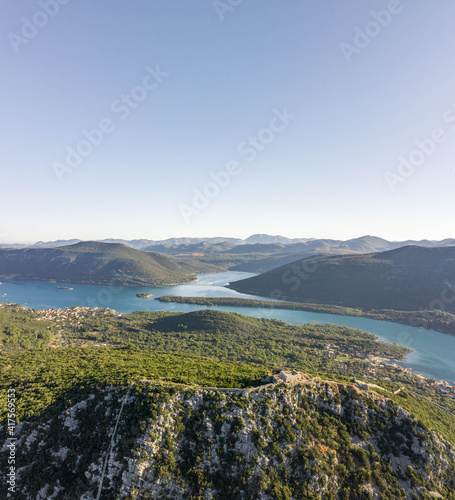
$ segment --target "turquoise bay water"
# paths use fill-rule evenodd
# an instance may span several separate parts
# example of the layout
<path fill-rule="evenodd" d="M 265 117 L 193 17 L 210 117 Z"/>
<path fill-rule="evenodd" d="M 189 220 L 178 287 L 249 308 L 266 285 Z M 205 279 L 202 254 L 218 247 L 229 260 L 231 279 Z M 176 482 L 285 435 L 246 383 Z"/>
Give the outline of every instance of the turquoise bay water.
<path fill-rule="evenodd" d="M 158 302 L 153 298 L 164 295 L 236 297 L 265 299 L 261 297 L 242 294 L 223 287 L 228 283 L 255 275 L 254 273 L 234 272 L 212 274 L 202 274 L 197 281 L 190 284 L 163 288 L 125 287 L 17 281 L 4 281 L 0 286 L 0 302 L 8 302 L 19 303 L 33 309 L 64 308 L 73 306 L 108 307 L 123 313 L 129 313 L 137 310 L 187 312 L 195 310 L 212 308 L 262 318 L 272 318 L 294 324 L 305 324 L 311 322 L 327 323 L 361 329 L 374 334 L 382 340 L 413 349 L 401 365 L 412 369 L 416 372 L 440 380 L 455 381 L 455 336 L 448 335 L 394 323 L 362 318 L 300 311 L 258 308 L 213 306 L 203 306 L 187 304 L 175 304 Z M 146 299 L 136 297 L 136 292 L 150 292 L 155 297 Z M 74 290 L 57 289 L 58 286 L 70 287 Z"/>

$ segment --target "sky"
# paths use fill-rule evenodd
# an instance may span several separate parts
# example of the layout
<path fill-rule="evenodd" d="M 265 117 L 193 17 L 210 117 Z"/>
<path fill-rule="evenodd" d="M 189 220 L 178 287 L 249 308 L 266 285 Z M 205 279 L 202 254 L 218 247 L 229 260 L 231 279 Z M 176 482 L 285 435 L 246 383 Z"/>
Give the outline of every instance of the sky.
<path fill-rule="evenodd" d="M 0 5 L 0 60 L 3 71 L 0 80 L 0 242 L 29 242 L 62 239 L 149 238 L 230 236 L 244 238 L 255 233 L 280 234 L 284 236 L 347 239 L 369 234 L 393 240 L 454 238 L 455 188 L 455 38 L 453 34 L 455 3 L 445 0 L 436 3 L 411 1 L 324 0 L 316 2 L 263 0 L 165 1 L 152 0 L 79 2 L 75 0 L 14 1 Z"/>

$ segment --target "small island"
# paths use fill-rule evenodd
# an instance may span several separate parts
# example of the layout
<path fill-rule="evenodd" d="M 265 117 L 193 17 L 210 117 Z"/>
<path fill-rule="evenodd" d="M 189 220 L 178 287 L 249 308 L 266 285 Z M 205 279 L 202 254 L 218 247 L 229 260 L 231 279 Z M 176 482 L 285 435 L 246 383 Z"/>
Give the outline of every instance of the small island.
<path fill-rule="evenodd" d="M 151 293 L 146 293 L 140 292 L 142 293 L 137 293 L 136 296 L 140 298 L 148 298 L 153 296 L 153 294 Z"/>
<path fill-rule="evenodd" d="M 66 290 L 73 290 L 73 288 L 69 287 L 59 286 L 54 287 L 57 289 Z"/>

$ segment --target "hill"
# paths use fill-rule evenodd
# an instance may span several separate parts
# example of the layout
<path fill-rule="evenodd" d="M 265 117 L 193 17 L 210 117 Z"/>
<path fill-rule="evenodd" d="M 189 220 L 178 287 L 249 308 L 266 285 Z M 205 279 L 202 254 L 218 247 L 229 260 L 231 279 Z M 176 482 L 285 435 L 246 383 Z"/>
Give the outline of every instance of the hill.
<path fill-rule="evenodd" d="M 104 343 L 112 346 L 130 344 L 149 349 L 192 354 L 233 361 L 243 361 L 265 365 L 282 366 L 317 371 L 342 373 L 353 376 L 364 372 L 366 363 L 354 361 L 346 366 L 339 363 L 336 357 L 324 356 L 324 347 L 328 344 L 337 344 L 340 354 L 349 355 L 349 348 L 367 358 L 369 353 L 378 352 L 382 358 L 401 359 L 409 352 L 407 348 L 376 341 L 374 335 L 361 331 L 333 325 L 292 325 L 271 319 L 261 319 L 213 310 L 201 310 L 187 313 L 153 312 L 139 311 L 126 315 L 79 313 L 78 318 L 68 317 L 68 321 L 62 325 L 65 339 L 68 345 L 90 345 Z M 37 312 L 49 318 L 52 314 Z"/>
<path fill-rule="evenodd" d="M 369 254 L 310 258 L 285 265 L 256 277 L 231 283 L 228 287 L 240 292 L 302 302 L 331 304 L 362 309 L 389 309 L 407 311 L 443 309 L 449 312 L 455 312 L 455 303 L 453 291 L 455 284 L 455 247 L 426 248 L 413 246 L 408 246 L 389 251 Z"/>
<path fill-rule="evenodd" d="M 287 264 L 311 257 L 371 253 L 392 250 L 406 246 L 415 245 L 423 247 L 445 247 L 454 245 L 454 240 L 447 239 L 439 242 L 426 240 L 418 241 L 393 242 L 372 236 L 365 236 L 345 241 L 329 239 L 289 239 L 264 235 L 255 235 L 242 244 L 224 243 L 213 244 L 207 241 L 194 244 L 158 244 L 146 248 L 148 249 L 179 257 L 178 263 L 188 268 L 197 269 L 198 262 L 215 267 L 218 271 L 229 270 L 263 273 Z"/>
<path fill-rule="evenodd" d="M 193 354 L 234 361 L 246 361 L 264 365 L 285 366 L 308 370 L 333 371 L 350 375 L 358 375 L 364 373 L 365 363 L 352 362 L 349 366 L 340 365 L 334 357 L 323 356 L 326 344 L 335 344 L 342 355 L 349 356 L 348 352 L 363 353 L 363 358 L 376 351 L 382 358 L 401 359 L 409 352 L 407 348 L 376 341 L 374 335 L 358 330 L 332 325 L 292 325 L 271 319 L 262 319 L 214 310 L 201 310 L 185 313 L 137 311 L 128 315 L 119 314 L 109 309 L 73 308 L 62 310 L 31 311 L 16 305 L 2 305 L 0 309 L 0 355 L 14 354 L 26 350 L 33 350 L 65 345 L 70 346 L 108 345 L 113 346 L 134 344 L 139 347 L 154 350 Z M 316 348 L 319 356 L 314 356 Z"/>
<path fill-rule="evenodd" d="M 161 302 L 187 304 L 194 304 L 206 306 L 221 306 L 269 309 L 281 309 L 307 311 L 329 314 L 363 317 L 404 324 L 450 334 L 455 336 L 455 314 L 439 310 L 400 311 L 388 309 L 377 310 L 371 309 L 367 311 L 358 308 L 344 307 L 337 305 L 307 303 L 303 302 L 294 302 L 253 299 L 246 299 L 242 297 L 194 297 L 168 296 L 164 295 L 154 299 Z"/>
<path fill-rule="evenodd" d="M 134 346 L 154 352 L 159 351 L 208 357 L 222 361 L 253 363 L 260 367 L 288 367 L 314 374 L 329 373 L 333 376 L 376 378 L 380 384 L 394 391 L 406 387 L 435 403 L 450 413 L 455 414 L 455 397 L 445 397 L 447 387 L 428 380 L 424 384 L 418 376 L 412 376 L 394 363 L 409 353 L 409 349 L 376 340 L 374 335 L 355 329 L 327 324 L 290 325 L 280 321 L 255 318 L 216 310 L 201 310 L 188 313 L 154 312 L 139 311 L 128 315 L 119 314 L 109 309 L 71 308 L 64 310 L 32 311 L 13 305 L 3 305 L 0 309 L 0 357 L 30 350 L 66 347 L 103 347 Z M 441 431 L 450 439 L 455 439 L 452 426 L 440 421 Z M 433 416 L 433 426 L 440 420 L 444 415 Z"/>
<path fill-rule="evenodd" d="M 5 347 L 0 356 L 0 432 L 18 440 L 3 442 L 0 455 L 0 483 L 6 492 L 10 457 L 14 450 L 16 498 L 176 498 L 252 498 L 296 500 L 300 498 L 440 498 L 455 499 L 455 439 L 452 398 L 437 390 L 433 380 L 421 380 L 386 361 L 400 358 L 408 352 L 405 348 L 376 341 L 372 334 L 333 325 L 293 325 L 213 310 L 201 310 L 188 313 L 143 312 L 121 315 L 109 310 L 76 307 L 63 311 L 30 311 L 18 306 L 6 305 L 0 308 L 0 333 Z M 302 370 L 298 383 L 271 384 L 271 374 L 278 368 Z M 37 344 L 21 344 L 25 336 L 33 343 L 40 335 L 46 336 Z M 16 353 L 5 350 L 16 342 Z"/>
<path fill-rule="evenodd" d="M 330 247 L 317 247 L 312 250 L 305 251 L 294 249 L 300 244 L 286 246 L 286 251 L 275 253 L 270 252 L 266 257 L 264 253 L 249 254 L 247 253 L 240 255 L 244 258 L 244 262 L 233 266 L 231 270 L 248 272 L 263 273 L 289 263 L 293 263 L 299 260 L 315 257 L 334 255 L 341 255 L 357 253 L 353 251 Z M 246 256 L 250 256 L 249 260 Z"/>
<path fill-rule="evenodd" d="M 164 286 L 189 282 L 196 279 L 195 275 L 164 255 L 158 253 L 142 252 L 121 244 L 113 244 L 94 242 L 83 242 L 73 245 L 55 248 L 35 249 L 0 249 L 0 277 L 10 279 L 68 282 L 73 283 L 108 284 L 150 286 Z"/>
<path fill-rule="evenodd" d="M 245 241 L 246 244 L 271 244 L 278 243 L 287 244 L 291 243 L 296 240 L 289 239 L 289 238 L 277 235 L 273 236 L 265 234 L 255 234 L 248 237 Z"/>
<path fill-rule="evenodd" d="M 211 243 L 207 241 L 190 244 L 171 244 L 167 243 L 162 245 L 155 245 L 149 246 L 143 249 L 145 251 L 153 251 L 167 254 L 176 255 L 191 254 L 200 255 L 228 251 L 236 246 L 230 242 Z"/>
<path fill-rule="evenodd" d="M 228 249 L 223 253 L 242 254 L 254 253 L 261 254 L 272 254 L 286 252 L 287 246 L 281 243 L 271 243 L 267 244 L 261 243 L 250 243 L 243 245 L 238 245 L 230 249 Z"/>
<path fill-rule="evenodd" d="M 402 244 L 394 242 L 390 242 L 384 239 L 368 235 L 362 237 L 349 240 L 339 243 L 336 247 L 347 249 L 353 251 L 365 253 L 389 250 L 395 248 L 403 246 Z"/>
<path fill-rule="evenodd" d="M 446 247 L 455 245 L 455 239 L 447 239 L 440 241 L 421 240 L 417 241 L 391 241 L 368 235 L 346 241 L 329 239 L 301 238 L 292 239 L 279 236 L 273 236 L 258 234 L 249 237 L 245 240 L 221 237 L 205 238 L 171 238 L 164 240 L 156 240 L 139 239 L 135 240 L 107 239 L 100 243 L 122 244 L 137 250 L 166 254 L 176 263 L 193 273 L 220 272 L 229 270 L 262 273 L 305 258 L 322 255 L 340 255 L 378 252 L 396 249 L 404 246 L 415 245 L 423 247 Z M 0 248 L 19 249 L 29 248 L 38 249 L 51 248 L 72 245 L 81 240 L 62 240 L 50 242 L 38 242 L 32 245 L 20 244 L 0 244 Z"/>
<path fill-rule="evenodd" d="M 287 247 L 301 243 L 307 249 L 319 247 L 331 247 L 348 248 L 352 250 L 375 251 L 388 250 L 408 245 L 429 246 L 455 246 L 455 239 L 435 240 L 408 240 L 399 242 L 386 240 L 378 237 L 368 235 L 345 241 L 341 240 L 309 238 L 288 238 L 281 236 L 272 236 L 264 234 L 256 234 L 244 239 L 224 237 L 190 238 L 192 237 L 170 238 L 163 240 L 136 239 L 130 240 L 111 238 L 96 241 L 107 243 L 116 243 L 123 244 L 139 250 L 145 250 L 154 246 L 175 247 L 202 243 L 221 244 L 226 244 L 234 246 L 256 244 L 281 244 Z M 30 244 L 12 242 L 0 244 L 0 248 L 48 248 L 71 245 L 80 242 L 80 239 L 69 239 L 71 240 L 41 241 Z"/>
<path fill-rule="evenodd" d="M 346 499 L 392 498 L 396 499 L 425 498 L 455 499 L 455 448 L 415 416 L 386 396 L 360 389 L 356 384 L 303 377 L 299 384 L 281 384 L 236 391 L 208 389 L 195 384 L 210 383 L 214 388 L 229 382 L 242 387 L 268 371 L 244 364 L 225 363 L 194 357 L 145 352 L 137 349 L 90 349 L 84 348 L 28 353 L 0 360 L 2 405 L 1 430 L 6 434 L 6 394 L 9 387 L 16 387 L 18 425 L 7 424 L 17 439 L 14 445 L 15 498 L 125 498 L 170 498 L 181 500 L 190 498 L 263 499 L 337 498 Z M 3 445 L 0 460 L 0 480 L 3 490 L 7 492 L 10 449 Z"/>

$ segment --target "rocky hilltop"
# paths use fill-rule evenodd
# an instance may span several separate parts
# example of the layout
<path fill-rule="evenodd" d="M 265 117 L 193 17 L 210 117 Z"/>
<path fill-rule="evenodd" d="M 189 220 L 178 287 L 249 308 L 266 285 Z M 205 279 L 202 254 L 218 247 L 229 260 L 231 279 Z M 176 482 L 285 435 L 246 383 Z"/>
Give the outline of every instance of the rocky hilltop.
<path fill-rule="evenodd" d="M 90 392 L 42 419 L 22 421 L 16 429 L 18 440 L 16 445 L 19 467 L 17 477 L 17 498 L 32 499 L 80 498 L 85 500 L 121 498 L 224 499 L 351 499 L 374 499 L 455 498 L 455 449 L 402 408 L 378 394 L 365 392 L 353 385 L 314 380 L 294 385 L 275 385 L 246 392 L 163 386 L 143 381 L 126 388 L 110 385 Z M 6 467 L 2 463 L 1 480 L 4 485 Z M 1 456 L 6 457 L 4 445 Z"/>

